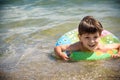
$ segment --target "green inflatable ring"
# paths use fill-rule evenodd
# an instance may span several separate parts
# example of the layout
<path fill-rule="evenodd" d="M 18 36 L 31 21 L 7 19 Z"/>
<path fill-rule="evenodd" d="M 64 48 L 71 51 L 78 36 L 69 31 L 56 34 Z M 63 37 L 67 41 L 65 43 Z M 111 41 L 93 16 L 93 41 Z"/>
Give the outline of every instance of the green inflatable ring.
<path fill-rule="evenodd" d="M 98 60 L 103 59 L 110 58 L 112 54 L 116 54 L 117 52 L 117 50 L 110 50 L 104 53 L 99 51 L 95 52 L 91 53 L 93 52 L 84 52 L 78 51 L 68 52 L 70 51 L 63 52 L 66 54 L 72 53 L 69 55 L 68 55 L 72 61 L 87 60 Z M 74 43 L 80 40 L 78 38 L 77 36 L 78 32 L 77 33 L 77 29 L 70 31 L 66 33 L 58 39 L 57 44 L 56 42 L 56 46 L 70 44 Z M 118 38 L 114 35 L 108 31 L 107 30 L 103 30 L 102 32 L 102 36 L 100 42 L 104 44 L 119 43 L 120 42 Z"/>

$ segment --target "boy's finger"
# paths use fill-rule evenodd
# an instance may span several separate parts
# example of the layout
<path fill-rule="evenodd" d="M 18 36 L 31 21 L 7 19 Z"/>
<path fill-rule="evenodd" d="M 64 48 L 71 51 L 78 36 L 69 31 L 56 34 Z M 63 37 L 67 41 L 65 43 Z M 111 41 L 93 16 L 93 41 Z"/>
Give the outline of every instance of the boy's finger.
<path fill-rule="evenodd" d="M 65 57 L 64 60 L 67 61 L 69 60 L 69 57 Z"/>
<path fill-rule="evenodd" d="M 120 55 L 116 54 L 117 55 L 112 55 L 113 58 L 119 58 L 120 56 Z"/>

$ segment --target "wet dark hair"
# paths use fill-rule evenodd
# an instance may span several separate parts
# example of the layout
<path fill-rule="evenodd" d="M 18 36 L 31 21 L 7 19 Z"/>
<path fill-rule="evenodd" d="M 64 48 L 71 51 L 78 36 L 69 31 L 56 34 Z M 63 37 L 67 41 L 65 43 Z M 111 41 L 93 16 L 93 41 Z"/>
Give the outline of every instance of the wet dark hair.
<path fill-rule="evenodd" d="M 84 33 L 89 33 L 93 34 L 94 33 L 99 32 L 100 36 L 101 34 L 101 33 L 103 29 L 103 28 L 100 22 L 95 19 L 91 16 L 87 16 L 83 18 L 80 23 L 78 27 L 78 31 L 79 35 L 86 34 Z"/>

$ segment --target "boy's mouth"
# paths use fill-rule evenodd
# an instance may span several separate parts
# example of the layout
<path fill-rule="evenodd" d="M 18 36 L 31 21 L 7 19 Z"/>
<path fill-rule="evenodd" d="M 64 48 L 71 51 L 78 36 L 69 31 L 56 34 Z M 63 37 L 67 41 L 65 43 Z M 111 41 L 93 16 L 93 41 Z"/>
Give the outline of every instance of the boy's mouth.
<path fill-rule="evenodd" d="M 87 45 L 92 48 L 95 47 L 95 43 L 94 45 Z"/>

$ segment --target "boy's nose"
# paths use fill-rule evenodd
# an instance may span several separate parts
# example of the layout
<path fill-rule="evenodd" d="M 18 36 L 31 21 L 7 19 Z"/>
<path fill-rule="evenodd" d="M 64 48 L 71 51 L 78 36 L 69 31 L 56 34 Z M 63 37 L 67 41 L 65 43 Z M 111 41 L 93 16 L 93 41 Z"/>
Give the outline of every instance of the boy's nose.
<path fill-rule="evenodd" d="M 96 41 L 92 39 L 91 38 L 90 42 L 93 43 Z"/>

